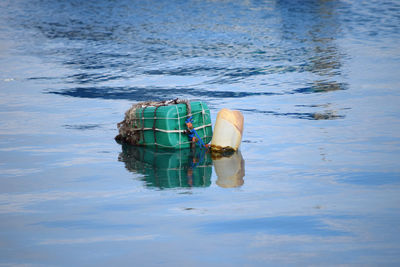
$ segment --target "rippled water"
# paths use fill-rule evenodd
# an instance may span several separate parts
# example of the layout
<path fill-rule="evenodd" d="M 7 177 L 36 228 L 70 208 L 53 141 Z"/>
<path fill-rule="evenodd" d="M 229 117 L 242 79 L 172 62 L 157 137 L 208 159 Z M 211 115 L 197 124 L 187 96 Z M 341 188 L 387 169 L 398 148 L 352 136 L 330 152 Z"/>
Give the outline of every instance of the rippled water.
<path fill-rule="evenodd" d="M 400 4 L 396 1 L 110 1 L 5 1 L 0 5 L 0 265 L 49 265 L 210 266 L 355 265 L 398 265 L 400 261 L 400 75 Z M 245 116 L 245 128 L 241 152 L 228 162 L 213 160 L 209 156 L 185 151 L 165 152 L 121 146 L 114 141 L 116 126 L 132 103 L 145 100 L 163 100 L 177 97 L 207 101 L 214 121 L 219 108 L 239 109 Z M 223 166 L 236 172 L 232 179 L 224 175 Z"/>

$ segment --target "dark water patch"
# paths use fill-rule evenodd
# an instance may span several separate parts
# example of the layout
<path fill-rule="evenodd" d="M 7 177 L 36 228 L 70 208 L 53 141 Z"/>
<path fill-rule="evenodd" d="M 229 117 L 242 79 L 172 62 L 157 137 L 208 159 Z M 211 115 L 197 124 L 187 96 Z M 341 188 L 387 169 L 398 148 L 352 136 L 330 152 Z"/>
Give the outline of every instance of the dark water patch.
<path fill-rule="evenodd" d="M 276 116 L 291 117 L 296 119 L 317 120 L 329 120 L 344 119 L 345 117 L 344 115 L 340 115 L 334 114 L 336 113 L 332 111 L 320 112 L 282 112 L 270 111 L 266 111 L 255 109 L 237 109 L 244 112 L 256 113 L 270 115 Z"/>
<path fill-rule="evenodd" d="M 193 95 L 195 90 L 186 89 L 172 89 L 152 88 L 146 87 L 142 88 L 138 87 L 122 88 L 98 87 L 77 87 L 79 88 L 65 89 L 67 90 L 49 92 L 49 93 L 72 97 L 87 98 L 115 99 L 123 99 L 137 101 L 145 101 L 150 100 L 159 101 L 185 96 L 189 93 L 189 95 Z"/>
<path fill-rule="evenodd" d="M 229 72 L 225 73 L 225 76 L 232 77 L 232 78 L 239 77 L 249 77 L 251 76 L 265 74 L 264 70 L 259 68 L 255 68 L 251 67 L 252 68 L 243 68 L 235 69 Z"/>
<path fill-rule="evenodd" d="M 241 98 L 257 96 L 266 96 L 287 95 L 299 93 L 301 94 L 320 93 L 347 89 L 347 84 L 334 82 L 316 82 L 310 86 L 296 89 L 284 92 L 261 92 L 241 91 L 213 91 L 195 88 L 177 87 L 173 88 L 151 87 L 79 87 L 61 90 L 59 91 L 49 91 L 45 93 L 55 94 L 74 97 L 87 98 L 118 99 L 124 99 L 138 101 L 153 100 L 158 101 L 180 97 L 189 97 L 218 99 L 221 98 Z M 97 77 L 95 76 L 89 76 L 90 77 Z"/>
<path fill-rule="evenodd" d="M 193 67 L 180 67 L 173 69 L 163 69 L 147 70 L 143 72 L 144 74 L 151 75 L 165 75 L 182 76 L 186 76 L 204 73 L 209 73 L 214 75 L 219 72 L 225 70 L 225 68 L 217 67 L 197 66 Z"/>
<path fill-rule="evenodd" d="M 94 62 L 91 60 L 84 60 L 80 59 L 78 60 L 69 60 L 62 63 L 68 66 L 72 66 L 77 67 L 87 70 L 95 70 L 106 69 L 107 67 L 108 66 L 101 64 L 96 63 L 98 62 Z"/>
<path fill-rule="evenodd" d="M 239 92 L 231 91 L 210 91 L 202 89 L 186 88 L 169 88 L 147 87 L 79 87 L 57 91 L 51 91 L 46 93 L 57 94 L 67 96 L 85 98 L 119 99 L 124 99 L 138 101 L 144 101 L 149 100 L 160 101 L 168 99 L 172 99 L 178 97 L 190 97 L 213 98 L 240 98 L 252 96 L 265 96 L 278 95 L 280 94 L 269 92 L 251 92 L 237 91 Z"/>
<path fill-rule="evenodd" d="M 116 38 L 114 34 L 115 28 L 114 26 L 100 28 L 93 25 L 86 25 L 80 21 L 75 21 L 71 20 L 69 25 L 65 25 L 50 23 L 44 23 L 41 25 L 37 25 L 36 28 L 45 36 L 50 39 L 68 39 L 73 41 L 76 40 L 86 40 L 95 41 L 112 40 Z"/>
<path fill-rule="evenodd" d="M 343 83 L 332 81 L 315 81 L 317 82 L 310 83 L 309 86 L 296 89 L 293 90 L 292 93 L 310 94 L 311 93 L 321 93 L 335 91 L 344 90 L 348 89 L 348 85 L 347 83 Z"/>
<path fill-rule="evenodd" d="M 67 53 L 69 54 L 68 58 L 63 58 L 61 61 L 62 64 L 66 66 L 76 68 L 80 70 L 105 70 L 109 71 L 113 70 L 122 71 L 128 68 L 134 69 L 137 65 L 137 57 L 131 54 L 122 57 L 118 56 L 105 54 L 101 53 L 93 53 L 93 51 L 87 51 L 83 49 L 75 49 L 69 52 L 65 51 L 53 51 L 56 57 L 60 52 L 63 54 Z M 136 71 L 133 72 L 136 73 Z"/>
<path fill-rule="evenodd" d="M 319 104 L 305 105 L 303 104 L 295 105 L 295 107 L 309 107 L 313 108 L 324 107 L 326 108 L 329 107 L 330 103 L 326 103 L 328 104 Z"/>
<path fill-rule="evenodd" d="M 341 230 L 331 229 L 330 226 L 322 222 L 322 218 L 315 216 L 279 216 L 277 217 L 258 218 L 250 219 L 244 219 L 214 222 L 206 224 L 200 226 L 201 231 L 208 234 L 216 234 L 227 233 L 225 234 L 248 232 L 265 233 L 277 235 L 298 235 L 321 236 L 327 237 L 328 236 L 345 236 L 350 234 Z"/>
<path fill-rule="evenodd" d="M 36 77 L 32 77 L 26 79 L 28 80 L 55 80 L 60 78 L 56 77 L 51 77 L 40 76 Z"/>
<path fill-rule="evenodd" d="M 93 130 L 101 127 L 101 125 L 97 124 L 82 124 L 78 125 L 63 125 L 66 129 L 75 130 Z"/>
<path fill-rule="evenodd" d="M 341 61 L 342 55 L 339 55 L 338 47 L 332 46 L 316 46 L 313 50 L 314 56 L 310 56 L 308 60 L 309 62 L 309 68 L 310 72 L 315 73 L 321 75 L 332 75 L 339 76 L 341 73 L 342 62 Z"/>
<path fill-rule="evenodd" d="M 68 76 L 66 78 L 70 83 L 83 84 L 88 84 L 88 83 L 92 84 L 102 82 L 110 81 L 118 79 L 126 78 L 126 77 L 119 75 L 113 75 L 94 73 L 78 73 L 80 74 L 76 74 Z"/>
<path fill-rule="evenodd" d="M 334 113 L 336 112 L 326 112 L 324 113 L 313 113 L 312 119 L 313 118 L 315 120 L 332 120 L 339 119 L 343 119 L 346 117 L 343 115 L 338 115 Z"/>
<path fill-rule="evenodd" d="M 231 68 L 221 69 L 219 72 L 213 73 L 219 77 L 205 83 L 212 84 L 230 84 L 239 82 L 247 78 L 250 78 L 256 76 L 265 76 L 275 74 L 285 74 L 293 72 L 297 72 L 300 73 L 306 71 L 311 71 L 311 66 L 307 64 L 293 65 L 290 64 L 286 65 L 267 66 L 261 67 L 245 67 Z"/>

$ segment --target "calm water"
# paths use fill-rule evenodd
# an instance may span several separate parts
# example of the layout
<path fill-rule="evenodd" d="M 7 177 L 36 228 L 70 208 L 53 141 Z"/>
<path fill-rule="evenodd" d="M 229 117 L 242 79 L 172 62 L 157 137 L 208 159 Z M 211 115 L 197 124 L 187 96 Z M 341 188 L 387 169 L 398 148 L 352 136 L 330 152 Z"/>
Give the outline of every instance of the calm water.
<path fill-rule="evenodd" d="M 129 266 L 258 266 L 315 265 L 398 266 L 400 262 L 400 3 L 396 1 L 138 1 L 14 1 L 2 0 L 0 8 L 0 265 Z M 172 99 L 177 97 L 207 101 L 214 121 L 219 108 L 239 109 L 245 115 L 245 128 L 241 152 L 229 161 L 212 161 L 211 156 L 181 151 L 168 153 L 122 146 L 115 143 L 116 125 L 130 105 L 139 101 Z M 220 168 L 228 166 L 237 173 L 233 178 L 222 177 Z"/>

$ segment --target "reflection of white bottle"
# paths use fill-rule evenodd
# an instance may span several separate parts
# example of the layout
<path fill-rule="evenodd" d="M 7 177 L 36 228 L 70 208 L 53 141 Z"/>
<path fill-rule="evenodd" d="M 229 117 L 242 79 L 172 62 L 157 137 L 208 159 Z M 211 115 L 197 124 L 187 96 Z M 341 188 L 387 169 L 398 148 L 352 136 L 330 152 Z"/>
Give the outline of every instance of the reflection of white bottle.
<path fill-rule="evenodd" d="M 245 175 L 245 166 L 243 158 L 239 150 L 229 157 L 223 157 L 213 160 L 214 168 L 215 166 L 215 171 L 218 177 L 216 184 L 221 187 L 228 188 L 241 186 L 244 182 L 243 178 Z"/>
<path fill-rule="evenodd" d="M 243 116 L 240 111 L 234 111 L 224 108 L 218 112 L 215 125 L 214 130 L 213 136 L 211 142 L 211 149 L 216 152 L 220 152 L 224 150 L 230 150 L 237 151 L 240 145 L 242 137 L 244 120 Z"/>

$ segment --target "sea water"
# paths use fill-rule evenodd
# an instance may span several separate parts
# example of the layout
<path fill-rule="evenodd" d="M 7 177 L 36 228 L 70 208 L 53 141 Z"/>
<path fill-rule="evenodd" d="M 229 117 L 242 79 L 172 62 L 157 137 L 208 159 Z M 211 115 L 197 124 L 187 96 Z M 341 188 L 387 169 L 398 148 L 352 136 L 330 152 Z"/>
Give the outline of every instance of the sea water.
<path fill-rule="evenodd" d="M 0 265 L 103 266 L 248 266 L 317 265 L 399 266 L 400 260 L 400 60 L 400 3 L 396 1 L 328 1 L 318 0 L 296 1 L 283 0 L 257 1 L 86 1 L 2 0 L 0 4 Z M 115 142 L 116 126 L 131 105 L 140 101 L 173 99 L 177 97 L 208 102 L 214 123 L 217 112 L 223 108 L 236 109 L 243 113 L 245 121 L 241 152 L 229 165 L 200 152 L 177 151 L 171 153 L 121 146 Z M 221 179 L 220 166 L 231 166 L 232 173 Z"/>

